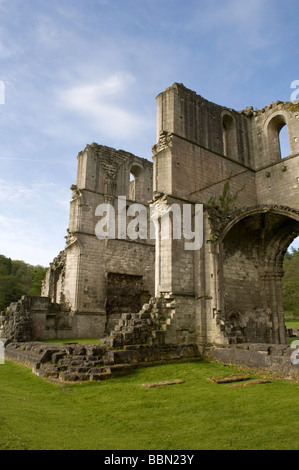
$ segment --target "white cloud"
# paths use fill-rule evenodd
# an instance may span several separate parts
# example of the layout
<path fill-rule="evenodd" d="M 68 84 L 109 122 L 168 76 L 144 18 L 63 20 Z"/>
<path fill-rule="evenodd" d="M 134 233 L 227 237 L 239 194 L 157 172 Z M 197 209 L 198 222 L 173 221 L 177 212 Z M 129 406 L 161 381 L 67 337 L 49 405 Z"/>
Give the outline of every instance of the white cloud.
<path fill-rule="evenodd" d="M 46 184 L 34 183 L 28 188 L 17 183 L 7 183 L 1 187 L 6 190 L 1 192 L 0 237 L 0 253 L 15 259 L 20 259 L 31 264 L 41 264 L 47 266 L 52 260 L 64 247 L 65 242 L 64 237 L 66 233 L 69 205 L 64 193 L 53 183 Z M 1 180 L 0 185 L 4 182 Z"/>
<path fill-rule="evenodd" d="M 7 181 L 0 178 L 0 185 L 1 189 L 0 196 L 0 202 L 8 204 L 9 203 L 24 205 L 29 203 L 36 205 L 40 202 L 49 202 L 49 197 L 51 194 L 51 204 L 55 203 L 61 205 L 62 203 L 65 207 L 65 201 L 61 200 L 62 189 L 65 193 L 65 188 L 60 188 L 53 182 L 31 182 L 26 185 L 19 183 L 21 182 Z"/>
<path fill-rule="evenodd" d="M 3 203 L 24 203 L 30 199 L 35 196 L 35 191 L 25 186 L 19 184 L 15 184 L 11 182 L 8 182 L 0 178 L 1 193 L 0 191 L 0 201 Z"/>
<path fill-rule="evenodd" d="M 117 136 L 124 139 L 137 135 L 142 131 L 148 128 L 153 123 L 149 123 L 145 116 L 134 110 L 134 103 L 132 98 L 130 106 L 126 104 L 120 105 L 119 103 L 128 101 L 128 97 L 133 96 L 131 86 L 135 83 L 135 79 L 131 74 L 117 72 L 96 83 L 89 83 L 85 82 L 77 86 L 71 86 L 64 90 L 59 92 L 59 98 L 63 106 L 67 106 L 68 109 L 75 112 L 90 123 L 90 126 L 108 137 Z"/>

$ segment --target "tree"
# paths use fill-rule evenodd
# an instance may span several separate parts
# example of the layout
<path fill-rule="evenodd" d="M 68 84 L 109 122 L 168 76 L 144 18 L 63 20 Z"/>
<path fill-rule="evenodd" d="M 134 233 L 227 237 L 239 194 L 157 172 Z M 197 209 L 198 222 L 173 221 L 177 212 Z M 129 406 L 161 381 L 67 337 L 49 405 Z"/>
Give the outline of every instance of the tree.
<path fill-rule="evenodd" d="M 299 317 L 299 249 L 292 248 L 291 252 L 287 252 L 285 256 L 283 268 L 284 268 L 284 275 L 282 279 L 282 288 L 284 308 L 287 311 L 291 312 L 294 317 Z"/>
<path fill-rule="evenodd" d="M 41 292 L 42 281 L 44 280 L 46 272 L 47 269 L 39 265 L 35 266 L 30 266 L 30 270 L 32 277 L 31 285 L 29 291 L 28 290 L 28 295 L 33 296 L 40 296 Z"/>
<path fill-rule="evenodd" d="M 32 266 L 20 260 L 12 260 L 0 254 L 0 311 L 4 310 L 10 303 L 15 302 L 25 295 L 39 296 L 41 293 L 41 283 L 45 276 L 47 269 L 41 266 Z"/>

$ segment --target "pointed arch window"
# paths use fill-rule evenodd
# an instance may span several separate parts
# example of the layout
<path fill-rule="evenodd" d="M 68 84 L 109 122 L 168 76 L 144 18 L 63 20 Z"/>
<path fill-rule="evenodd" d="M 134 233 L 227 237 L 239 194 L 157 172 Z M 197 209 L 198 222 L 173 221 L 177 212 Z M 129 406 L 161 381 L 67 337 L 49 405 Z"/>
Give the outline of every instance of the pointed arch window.
<path fill-rule="evenodd" d="M 139 201 L 139 202 L 143 201 L 144 197 L 144 171 L 142 167 L 134 163 L 130 170 L 129 192 L 128 197 L 130 200 L 135 201 Z"/>
<path fill-rule="evenodd" d="M 229 114 L 224 114 L 222 120 L 223 147 L 223 152 L 225 156 L 231 157 L 235 157 L 236 153 L 237 142 L 236 141 L 236 135 L 235 122 L 233 117 Z"/>
<path fill-rule="evenodd" d="M 268 127 L 269 149 L 272 161 L 277 161 L 290 155 L 290 148 L 287 123 L 285 116 L 281 114 L 274 117 L 269 123 Z"/>
<path fill-rule="evenodd" d="M 289 156 L 290 154 L 290 150 L 288 133 L 288 129 L 286 124 L 283 124 L 280 131 L 279 132 L 280 155 L 281 158 L 284 158 Z"/>

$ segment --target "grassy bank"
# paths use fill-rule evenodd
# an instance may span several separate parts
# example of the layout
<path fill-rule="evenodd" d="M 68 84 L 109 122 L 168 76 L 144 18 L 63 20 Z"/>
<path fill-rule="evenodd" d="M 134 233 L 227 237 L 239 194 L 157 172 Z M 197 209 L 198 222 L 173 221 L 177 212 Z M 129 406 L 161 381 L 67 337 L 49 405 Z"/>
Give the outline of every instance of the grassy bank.
<path fill-rule="evenodd" d="M 138 369 L 133 375 L 100 383 L 89 383 L 73 385 L 60 385 L 44 381 L 22 366 L 7 361 L 0 368 L 0 389 L 1 397 L 0 428 L 1 436 L 0 449 L 48 449 L 159 450 L 235 449 L 298 449 L 298 440 L 294 431 L 297 426 L 299 384 L 275 380 L 268 384 L 233 388 L 208 381 L 211 377 L 236 373 L 236 368 L 206 363 L 174 364 Z M 147 389 L 141 384 L 175 379 L 185 380 L 183 384 Z"/>

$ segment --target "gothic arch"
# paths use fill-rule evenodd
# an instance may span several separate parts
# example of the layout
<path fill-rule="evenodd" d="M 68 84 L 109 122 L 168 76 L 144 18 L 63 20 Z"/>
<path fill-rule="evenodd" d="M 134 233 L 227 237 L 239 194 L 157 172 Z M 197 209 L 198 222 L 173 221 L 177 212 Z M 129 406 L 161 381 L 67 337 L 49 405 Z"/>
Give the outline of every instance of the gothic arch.
<path fill-rule="evenodd" d="M 249 207 L 238 209 L 230 213 L 229 218 L 226 224 L 224 224 L 221 233 L 220 239 L 223 240 L 231 229 L 242 220 L 257 214 L 268 213 L 270 214 L 273 213 L 292 219 L 299 222 L 299 210 L 294 209 L 286 206 L 265 204 L 261 205 L 257 205 Z"/>
<path fill-rule="evenodd" d="M 225 156 L 232 157 L 236 157 L 237 146 L 236 129 L 235 118 L 227 111 L 222 114 L 222 124 L 223 146 L 223 152 Z"/>
<path fill-rule="evenodd" d="M 130 175 L 132 175 L 132 178 L 130 178 L 129 187 L 129 191 L 128 198 L 133 201 L 143 202 L 144 200 L 144 168 L 137 162 L 133 162 L 130 168 Z"/>
<path fill-rule="evenodd" d="M 285 344 L 284 314 L 283 309 L 281 287 L 281 279 L 283 275 L 283 261 L 284 255 L 289 245 L 299 234 L 299 211 L 284 207 L 274 206 L 257 207 L 245 211 L 235 211 L 235 217 L 225 228 L 220 239 L 220 248 L 222 260 L 223 311 L 227 312 L 226 321 L 230 311 L 241 311 L 246 325 L 244 342 L 269 342 Z"/>
<path fill-rule="evenodd" d="M 266 123 L 267 135 L 268 139 L 269 151 L 271 155 L 271 160 L 275 161 L 279 161 L 282 157 L 281 150 L 280 133 L 283 127 L 288 127 L 288 121 L 287 114 L 283 112 L 279 112 L 271 116 Z"/>

